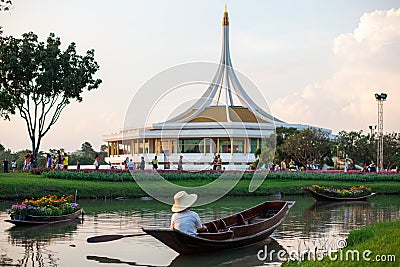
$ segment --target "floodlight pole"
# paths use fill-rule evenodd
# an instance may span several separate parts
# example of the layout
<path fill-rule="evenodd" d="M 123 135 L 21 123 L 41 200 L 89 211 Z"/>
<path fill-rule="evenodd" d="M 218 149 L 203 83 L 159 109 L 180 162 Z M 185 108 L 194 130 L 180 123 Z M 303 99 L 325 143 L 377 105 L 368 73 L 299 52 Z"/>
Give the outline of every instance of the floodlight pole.
<path fill-rule="evenodd" d="M 378 103 L 378 137 L 377 156 L 377 172 L 382 172 L 383 170 L 383 103 L 386 99 L 387 98 L 387 94 L 381 93 L 380 95 L 375 93 L 375 97 Z"/>

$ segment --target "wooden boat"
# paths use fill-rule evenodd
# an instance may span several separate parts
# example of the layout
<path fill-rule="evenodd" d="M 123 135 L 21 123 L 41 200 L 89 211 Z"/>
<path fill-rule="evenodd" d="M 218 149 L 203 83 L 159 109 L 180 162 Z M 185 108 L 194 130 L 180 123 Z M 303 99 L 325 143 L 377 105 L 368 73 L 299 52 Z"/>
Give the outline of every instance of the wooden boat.
<path fill-rule="evenodd" d="M 374 195 L 375 195 L 375 193 L 371 193 L 366 195 L 356 196 L 336 196 L 320 193 L 322 192 L 317 192 L 313 190 L 309 187 L 305 188 L 301 188 L 313 197 L 318 201 L 364 201 L 368 198 Z"/>
<path fill-rule="evenodd" d="M 65 222 L 73 220 L 78 218 L 82 214 L 82 210 L 79 210 L 71 214 L 69 214 L 58 216 L 39 216 L 25 215 L 25 217 L 21 219 L 18 219 L 15 217 L 9 220 L 4 221 L 12 223 L 18 226 L 29 226 L 36 225 L 51 224 Z"/>
<path fill-rule="evenodd" d="M 264 240 L 271 235 L 274 230 L 280 225 L 295 202 L 287 201 L 268 201 L 238 213 L 222 218 L 205 223 L 208 229 L 208 233 L 200 233 L 196 236 L 191 236 L 179 231 L 165 228 L 159 229 L 143 228 L 143 231 L 159 240 L 180 254 L 191 254 L 205 252 L 213 252 L 221 250 L 229 249 L 251 245 Z"/>

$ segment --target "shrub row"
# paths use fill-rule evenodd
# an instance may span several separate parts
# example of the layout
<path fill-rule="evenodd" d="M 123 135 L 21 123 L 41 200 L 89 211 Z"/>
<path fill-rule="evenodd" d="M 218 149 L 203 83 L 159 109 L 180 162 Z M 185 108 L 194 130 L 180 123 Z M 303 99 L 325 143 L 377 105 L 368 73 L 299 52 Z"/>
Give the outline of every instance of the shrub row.
<path fill-rule="evenodd" d="M 48 172 L 43 172 L 43 176 L 50 178 L 74 180 L 104 181 L 119 182 L 135 181 L 135 179 L 146 180 L 156 180 L 160 179 L 160 175 L 165 179 L 169 181 L 197 181 L 202 180 L 211 181 L 220 177 L 221 173 L 172 172 L 156 173 L 144 173 L 138 172 L 131 174 L 125 171 L 115 172 L 82 171 L 59 171 L 53 170 Z M 296 172 L 272 172 L 258 174 L 265 176 L 267 180 L 309 180 L 332 181 L 363 182 L 393 181 L 400 182 L 400 175 L 395 174 L 391 175 L 373 174 L 358 174 L 336 173 L 332 174 L 322 173 Z M 255 174 L 247 171 L 243 174 L 239 172 L 230 172 L 225 174 L 223 179 L 234 179 L 251 180 Z"/>

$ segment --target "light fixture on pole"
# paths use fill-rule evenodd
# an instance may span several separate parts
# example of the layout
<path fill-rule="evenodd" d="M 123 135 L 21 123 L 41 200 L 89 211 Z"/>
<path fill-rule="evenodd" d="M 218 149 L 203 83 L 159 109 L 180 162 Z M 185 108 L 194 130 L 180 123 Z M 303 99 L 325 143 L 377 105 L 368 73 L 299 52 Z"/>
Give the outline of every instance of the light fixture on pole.
<path fill-rule="evenodd" d="M 375 97 L 378 103 L 378 137 L 377 158 L 377 171 L 383 171 L 383 103 L 387 98 L 387 93 L 383 93 L 379 94 L 377 93 L 376 92 Z"/>

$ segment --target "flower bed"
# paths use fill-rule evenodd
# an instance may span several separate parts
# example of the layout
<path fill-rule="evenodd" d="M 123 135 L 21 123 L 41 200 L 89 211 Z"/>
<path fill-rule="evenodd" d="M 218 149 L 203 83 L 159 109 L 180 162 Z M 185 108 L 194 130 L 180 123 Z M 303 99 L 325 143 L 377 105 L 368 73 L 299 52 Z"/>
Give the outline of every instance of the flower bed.
<path fill-rule="evenodd" d="M 346 197 L 358 197 L 368 195 L 372 193 L 372 189 L 370 187 L 362 185 L 357 187 L 358 186 L 353 186 L 349 188 L 335 188 L 317 185 L 312 185 L 310 189 L 318 193 L 331 196 Z"/>
<path fill-rule="evenodd" d="M 35 216 L 58 216 L 70 214 L 80 210 L 79 204 L 75 203 L 73 195 L 67 196 L 63 196 L 59 198 L 55 195 L 47 195 L 49 196 L 44 196 L 38 199 L 26 199 L 21 203 L 19 203 L 12 205 L 11 209 L 8 209 L 7 212 L 13 219 L 18 219 L 22 220 L 26 215 Z"/>

